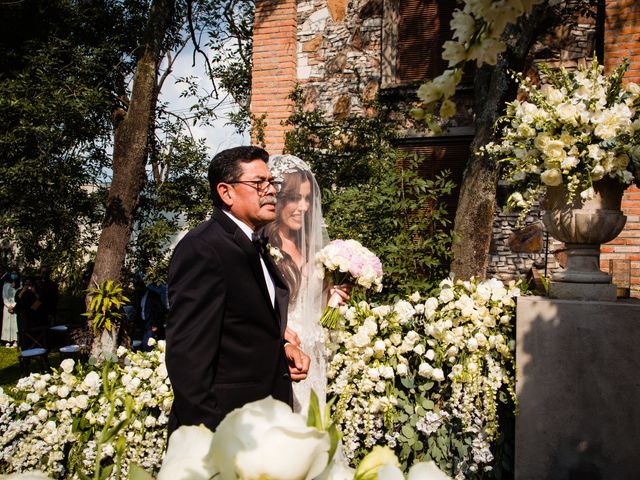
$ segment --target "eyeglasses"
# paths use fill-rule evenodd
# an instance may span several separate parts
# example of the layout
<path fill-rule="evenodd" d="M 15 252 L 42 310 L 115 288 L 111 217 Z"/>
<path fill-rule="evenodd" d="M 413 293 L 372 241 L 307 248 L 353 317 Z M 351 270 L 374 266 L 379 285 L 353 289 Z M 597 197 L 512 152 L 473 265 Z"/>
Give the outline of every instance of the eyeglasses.
<path fill-rule="evenodd" d="M 241 180 L 225 182 L 231 184 L 236 184 L 241 183 L 250 186 L 256 190 L 260 194 L 266 194 L 270 186 L 274 187 L 276 193 L 281 191 L 282 186 L 282 182 L 273 178 L 272 180 Z"/>

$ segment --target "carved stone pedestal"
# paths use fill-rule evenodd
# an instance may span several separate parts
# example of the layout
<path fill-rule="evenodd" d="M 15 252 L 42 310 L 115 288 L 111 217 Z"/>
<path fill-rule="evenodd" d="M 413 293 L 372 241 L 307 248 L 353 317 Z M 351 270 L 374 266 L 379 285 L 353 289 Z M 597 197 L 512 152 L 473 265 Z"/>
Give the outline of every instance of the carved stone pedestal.
<path fill-rule="evenodd" d="M 600 257 L 600 245 L 614 239 L 622 230 L 626 222 L 626 216 L 622 214 L 620 208 L 624 185 L 617 180 L 608 177 L 592 184 L 596 195 L 591 199 L 584 200 L 577 194 L 570 203 L 565 187 L 548 187 L 544 205 L 545 210 L 543 221 L 550 235 L 565 243 L 567 260 L 566 269 L 553 275 L 550 294 L 552 298 L 606 300 L 615 300 L 616 296 L 615 288 L 611 284 L 611 276 L 599 269 Z"/>
<path fill-rule="evenodd" d="M 559 282 L 551 281 L 549 287 L 549 297 L 556 299 L 567 299 L 597 301 L 615 301 L 617 297 L 617 290 L 615 285 L 602 283 L 587 284 L 583 283 Z"/>

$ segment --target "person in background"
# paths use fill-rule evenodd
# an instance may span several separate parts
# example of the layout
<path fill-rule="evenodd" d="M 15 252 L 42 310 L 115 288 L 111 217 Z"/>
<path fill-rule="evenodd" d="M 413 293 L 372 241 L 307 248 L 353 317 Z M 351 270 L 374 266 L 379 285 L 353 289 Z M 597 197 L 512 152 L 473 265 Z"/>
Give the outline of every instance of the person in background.
<path fill-rule="evenodd" d="M 165 339 L 165 324 L 167 311 L 168 309 L 165 301 L 163 301 L 163 287 L 152 284 L 146 284 L 144 277 L 141 273 L 138 273 L 134 281 L 134 296 L 133 300 L 134 316 L 134 323 L 137 329 L 141 334 L 142 339 L 141 350 L 148 351 L 152 349 L 148 342 L 152 338 L 156 340 Z"/>
<path fill-rule="evenodd" d="M 42 266 L 40 273 L 40 277 L 36 283 L 36 289 L 38 293 L 40 301 L 42 302 L 41 311 L 49 326 L 56 324 L 56 320 L 59 294 L 58 286 L 51 278 L 51 269 L 47 266 Z"/>
<path fill-rule="evenodd" d="M 26 349 L 45 346 L 46 340 L 46 331 L 48 327 L 48 321 L 42 309 L 42 303 L 32 277 L 26 277 L 24 284 L 17 292 L 15 297 L 16 303 L 14 309 L 17 314 L 18 336 L 18 342 L 21 349 Z"/>
<path fill-rule="evenodd" d="M 1 340 L 8 346 L 14 347 L 17 346 L 18 334 L 17 314 L 15 310 L 16 302 L 15 297 L 20 285 L 20 281 L 17 272 L 15 272 L 8 275 L 7 281 L 3 285 L 3 302 L 4 306 L 3 311 L 3 316 Z"/>

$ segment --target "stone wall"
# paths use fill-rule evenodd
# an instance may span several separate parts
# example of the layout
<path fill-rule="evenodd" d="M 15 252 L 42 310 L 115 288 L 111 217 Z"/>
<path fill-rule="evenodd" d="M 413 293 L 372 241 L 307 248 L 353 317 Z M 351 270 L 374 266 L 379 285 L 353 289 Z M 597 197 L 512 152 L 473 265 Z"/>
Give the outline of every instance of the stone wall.
<path fill-rule="evenodd" d="M 349 114 L 366 114 L 361 99 L 374 99 L 380 84 L 380 60 L 383 5 L 381 0 L 353 0 L 349 2 L 342 0 L 303 0 L 298 2 L 298 15 L 297 78 L 305 93 L 305 111 L 320 110 L 336 118 L 342 118 Z"/>
<path fill-rule="evenodd" d="M 536 268 L 540 274 L 549 276 L 562 268 L 556 255 L 561 256 L 564 245 L 546 234 L 541 219 L 540 210 L 534 210 L 522 220 L 520 225 L 518 221 L 519 213 L 503 213 L 500 208 L 496 208 L 489 262 L 488 275 L 497 277 L 504 281 L 508 281 L 520 277 L 526 277 L 532 267 Z M 522 240 L 517 236 L 517 232 L 526 230 L 526 239 Z"/>

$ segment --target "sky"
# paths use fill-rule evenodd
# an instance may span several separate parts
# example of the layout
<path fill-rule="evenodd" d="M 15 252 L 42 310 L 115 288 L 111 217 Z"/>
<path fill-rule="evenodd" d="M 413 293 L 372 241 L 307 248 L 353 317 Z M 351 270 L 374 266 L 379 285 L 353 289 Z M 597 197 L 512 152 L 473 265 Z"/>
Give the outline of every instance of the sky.
<path fill-rule="evenodd" d="M 167 79 L 160 94 L 160 100 L 169 103 L 169 110 L 174 113 L 185 113 L 193 103 L 193 99 L 180 97 L 180 93 L 184 88 L 184 84 L 176 84 L 176 79 L 189 75 L 195 75 L 200 78 L 199 82 L 203 89 L 211 90 L 211 83 L 205 76 L 202 58 L 196 57 L 196 65 L 192 68 L 192 50 L 185 49 L 178 57 L 175 62 L 173 71 Z M 231 98 L 218 109 L 219 118 L 214 121 L 214 126 L 191 126 L 191 131 L 195 137 L 205 139 L 210 155 L 214 155 L 223 149 L 241 145 L 248 145 L 250 141 L 249 135 L 238 135 L 233 126 L 225 125 L 228 121 L 227 114 L 237 109 Z M 220 98 L 224 98 L 225 92 L 219 89 Z"/>

